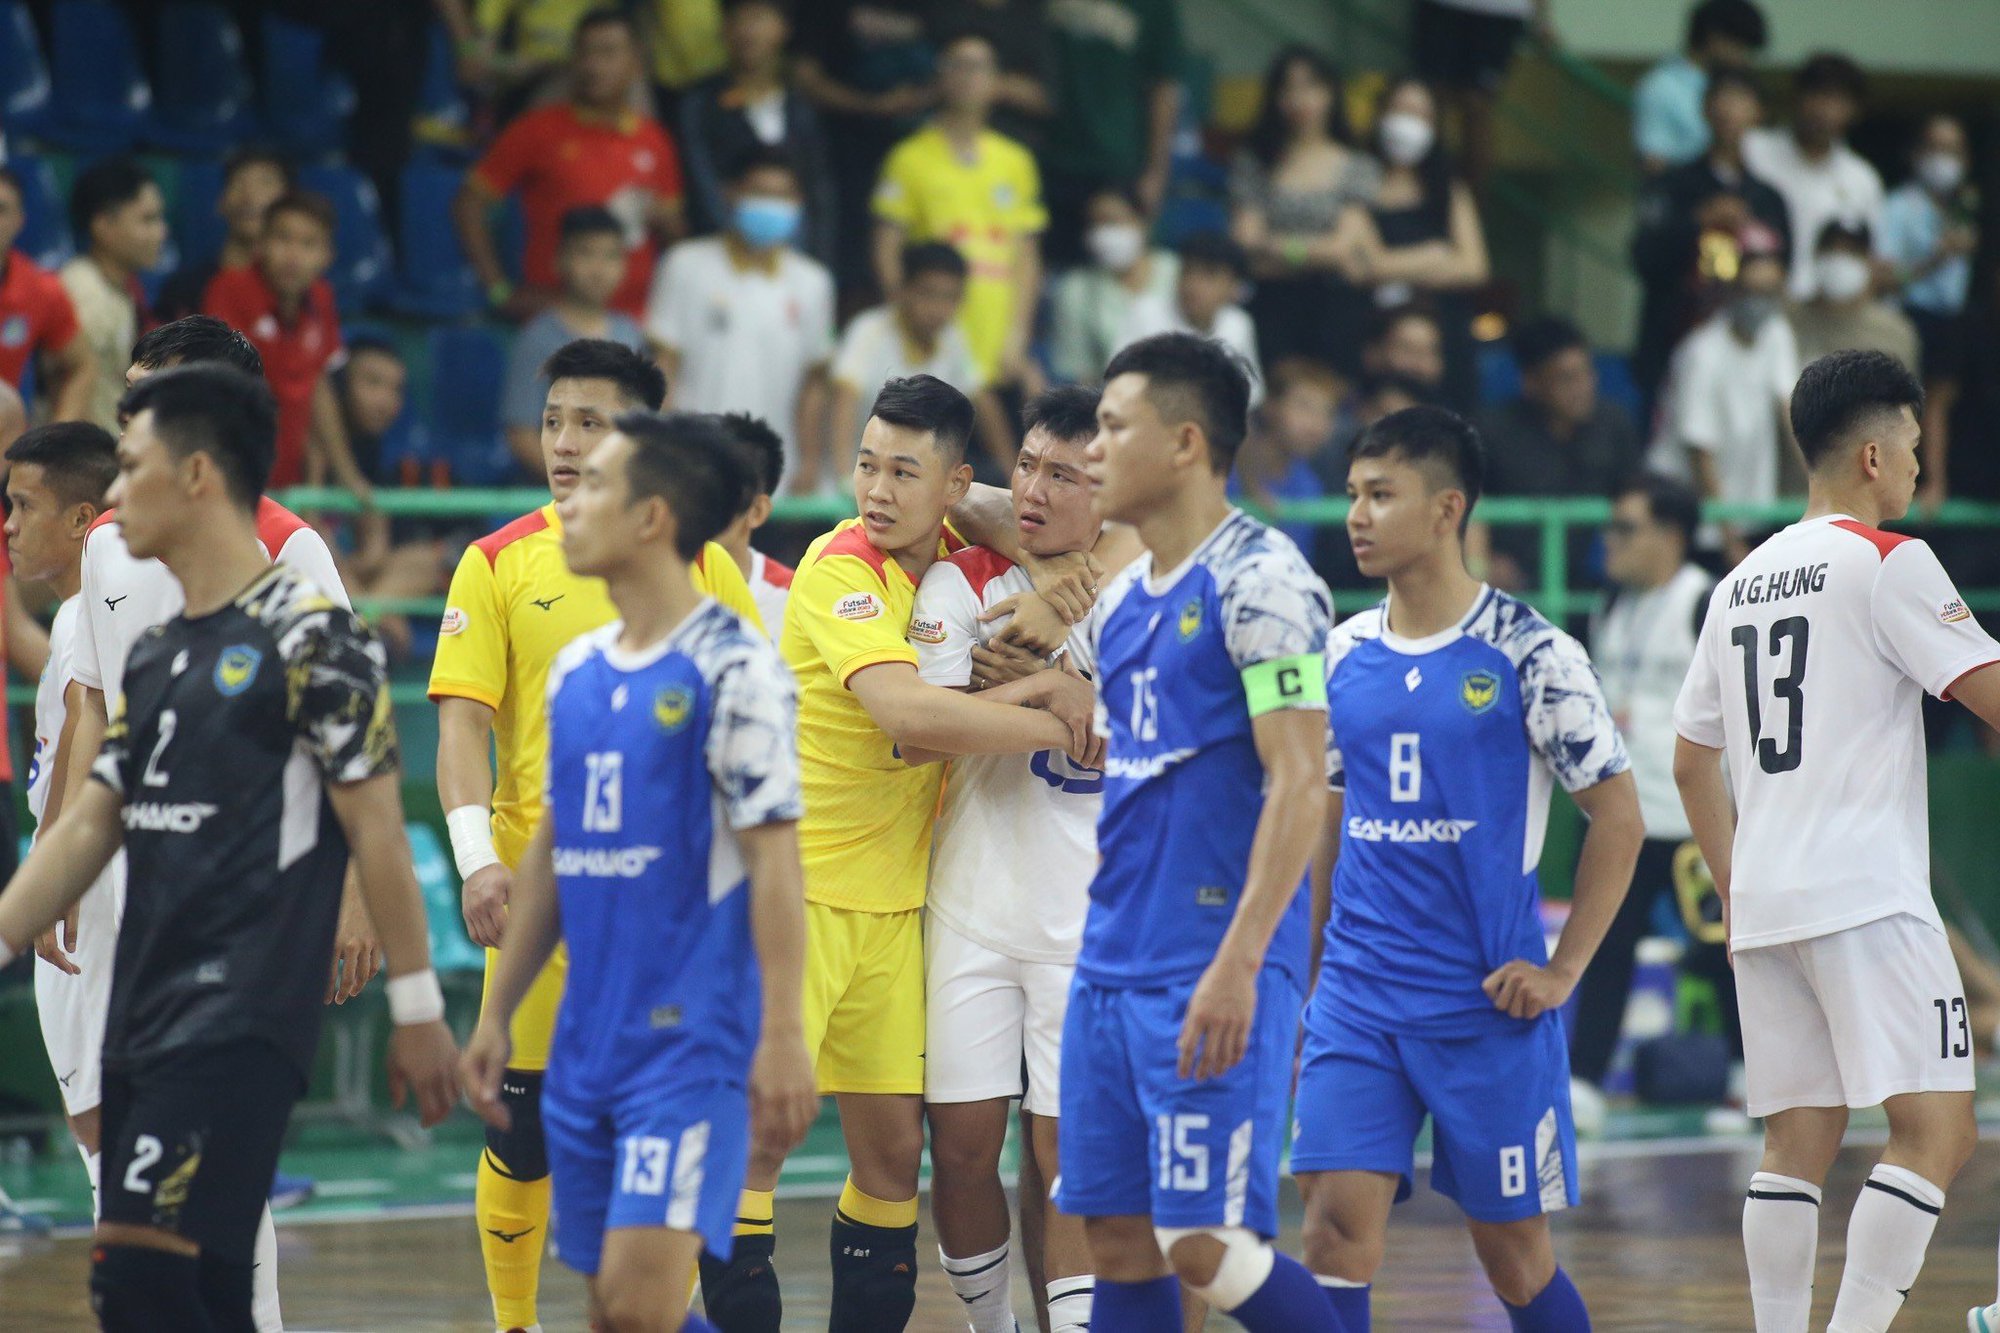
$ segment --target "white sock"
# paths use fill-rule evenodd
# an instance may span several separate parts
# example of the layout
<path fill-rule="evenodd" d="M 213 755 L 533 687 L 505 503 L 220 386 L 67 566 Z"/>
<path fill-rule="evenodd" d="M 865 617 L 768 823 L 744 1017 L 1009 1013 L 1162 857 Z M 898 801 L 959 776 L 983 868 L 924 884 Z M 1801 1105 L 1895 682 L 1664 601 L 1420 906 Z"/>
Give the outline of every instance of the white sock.
<path fill-rule="evenodd" d="M 1089 1333 L 1094 1291 L 1094 1276 L 1086 1275 L 1051 1280 L 1046 1285 L 1051 1333 Z"/>
<path fill-rule="evenodd" d="M 1889 1328 L 1917 1277 L 1945 1199 L 1944 1191 L 1912 1171 L 1884 1164 L 1874 1167 L 1851 1213 L 1847 1244 L 1847 1261 L 1828 1333 L 1881 1333 Z"/>
<path fill-rule="evenodd" d="M 1761 1171 L 1753 1175 L 1746 1198 L 1742 1223 L 1745 1254 L 1748 1266 L 1756 1333 L 1806 1333 L 1810 1316 L 1821 1189 L 1803 1180 Z"/>
<path fill-rule="evenodd" d="M 98 1220 L 101 1216 L 100 1180 L 101 1176 L 101 1153 L 92 1151 L 78 1144 L 78 1151 L 83 1160 L 91 1187 L 93 1221 Z"/>
<path fill-rule="evenodd" d="M 1009 1247 L 1005 1242 L 996 1249 L 977 1256 L 954 1258 L 939 1250 L 940 1262 L 953 1290 L 963 1302 L 971 1333 L 1015 1333 L 1016 1327 L 1010 1300 L 1011 1271 L 1008 1263 Z"/>
<path fill-rule="evenodd" d="M 259 1333 L 282 1333 L 283 1327 L 279 1302 L 276 1234 L 271 1212 L 267 1204 L 262 1213 L 253 1253 L 253 1319 Z"/>

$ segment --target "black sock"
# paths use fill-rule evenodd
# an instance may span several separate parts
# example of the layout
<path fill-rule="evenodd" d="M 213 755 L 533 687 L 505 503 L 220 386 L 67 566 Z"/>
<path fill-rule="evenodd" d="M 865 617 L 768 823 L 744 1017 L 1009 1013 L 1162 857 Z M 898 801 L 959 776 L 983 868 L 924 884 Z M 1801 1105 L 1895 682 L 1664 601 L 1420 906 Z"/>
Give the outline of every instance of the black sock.
<path fill-rule="evenodd" d="M 91 1282 L 92 1301 L 103 1333 L 217 1333 L 204 1304 L 199 1279 L 199 1261 L 195 1256 L 175 1254 L 161 1249 L 129 1245 L 108 1245 L 94 1248 Z"/>
<path fill-rule="evenodd" d="M 782 1296 L 774 1266 L 775 1234 L 736 1235 L 733 1240 L 731 1259 L 725 1263 L 704 1250 L 698 1262 L 706 1317 L 722 1333 L 779 1333 L 783 1311 Z"/>
<path fill-rule="evenodd" d="M 836 1210 L 829 1243 L 833 1277 L 833 1291 L 828 1333 L 897 1333 L 905 1327 L 914 1309 L 917 1275 L 916 1224 L 894 1229 L 864 1225 Z"/>

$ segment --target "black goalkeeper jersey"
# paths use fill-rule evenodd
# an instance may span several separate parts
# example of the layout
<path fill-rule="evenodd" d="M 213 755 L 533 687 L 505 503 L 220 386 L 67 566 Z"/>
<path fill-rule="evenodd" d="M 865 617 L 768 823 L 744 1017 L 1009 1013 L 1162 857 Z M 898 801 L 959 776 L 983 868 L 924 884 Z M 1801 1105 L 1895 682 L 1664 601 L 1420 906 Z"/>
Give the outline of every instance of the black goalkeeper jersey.
<path fill-rule="evenodd" d="M 121 795 L 128 880 L 104 1041 L 106 1066 L 130 1070 L 175 1051 L 249 1037 L 268 1039 L 308 1075 L 317 1042 L 347 853 L 346 842 L 326 797 L 326 783 L 351 783 L 397 770 L 398 756 L 382 649 L 366 629 L 294 571 L 276 564 L 230 605 L 197 619 L 182 615 L 147 632 L 133 648 L 124 676 L 124 698 L 92 774 Z"/>

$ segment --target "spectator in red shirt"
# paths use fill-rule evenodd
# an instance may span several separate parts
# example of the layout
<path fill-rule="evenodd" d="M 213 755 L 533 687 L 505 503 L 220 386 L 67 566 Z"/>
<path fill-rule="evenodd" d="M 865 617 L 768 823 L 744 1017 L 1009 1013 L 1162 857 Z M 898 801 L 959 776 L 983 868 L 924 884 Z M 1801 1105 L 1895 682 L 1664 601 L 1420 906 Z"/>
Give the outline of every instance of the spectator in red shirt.
<path fill-rule="evenodd" d="M 373 490 L 354 462 L 328 371 L 341 359 L 342 337 L 332 289 L 324 276 L 334 259 L 335 212 L 324 196 L 292 190 L 268 207 L 253 263 L 220 271 L 211 281 L 204 298 L 204 310 L 242 332 L 258 350 L 278 406 L 276 457 L 269 485 L 275 489 L 330 477 L 368 501 Z"/>
<path fill-rule="evenodd" d="M 53 404 L 52 420 L 84 420 L 89 416 L 94 366 L 70 299 L 57 277 L 12 248 L 25 224 L 25 212 L 19 180 L 5 167 L 0 165 L 0 380 L 18 389 L 30 358 L 40 354 L 39 378 Z"/>
<path fill-rule="evenodd" d="M 556 263 L 562 217 L 573 208 L 606 206 L 622 223 L 631 260 L 611 307 L 638 318 L 643 315 L 660 244 L 677 239 L 684 230 L 681 173 L 673 141 L 658 123 L 629 109 L 644 78 L 640 38 L 631 18 L 617 9 L 600 9 L 580 19 L 573 39 L 570 100 L 530 110 L 506 128 L 467 177 L 454 206 L 454 220 L 465 252 L 494 307 L 517 321 L 535 314 L 554 299 L 559 284 Z M 521 290 L 509 283 L 488 226 L 490 207 L 514 192 L 520 196 L 527 227 Z"/>

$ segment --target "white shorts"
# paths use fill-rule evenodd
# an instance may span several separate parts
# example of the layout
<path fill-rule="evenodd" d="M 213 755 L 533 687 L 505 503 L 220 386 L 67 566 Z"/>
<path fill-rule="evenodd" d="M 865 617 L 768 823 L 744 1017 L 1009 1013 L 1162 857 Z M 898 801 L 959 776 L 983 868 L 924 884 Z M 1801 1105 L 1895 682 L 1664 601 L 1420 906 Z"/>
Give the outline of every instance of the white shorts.
<path fill-rule="evenodd" d="M 1825 936 L 1738 951 L 1733 958 L 1745 1047 L 1748 1115 L 1759 1118 L 1797 1107 L 1871 1107 L 1902 1093 L 1970 1090 L 1974 1088 L 1972 1037 L 1962 984 L 1945 934 L 1932 924 L 1909 914 L 1898 914 Z"/>
<path fill-rule="evenodd" d="M 117 873 L 122 867 L 122 858 L 88 889 L 79 904 L 78 947 L 71 960 L 81 969 L 78 975 L 70 975 L 38 957 L 34 964 L 34 988 L 41 1030 L 52 1068 L 57 1077 L 66 1111 L 74 1117 L 98 1106 L 101 1100 L 101 1060 L 119 922 Z"/>
<path fill-rule="evenodd" d="M 932 1103 L 962 1103 L 1020 1096 L 1028 1112 L 1053 1117 L 1059 1114 L 1060 1043 L 1074 968 L 1073 964 L 1026 962 L 978 944 L 927 912 L 926 933 L 927 1018 L 925 1100 Z"/>

